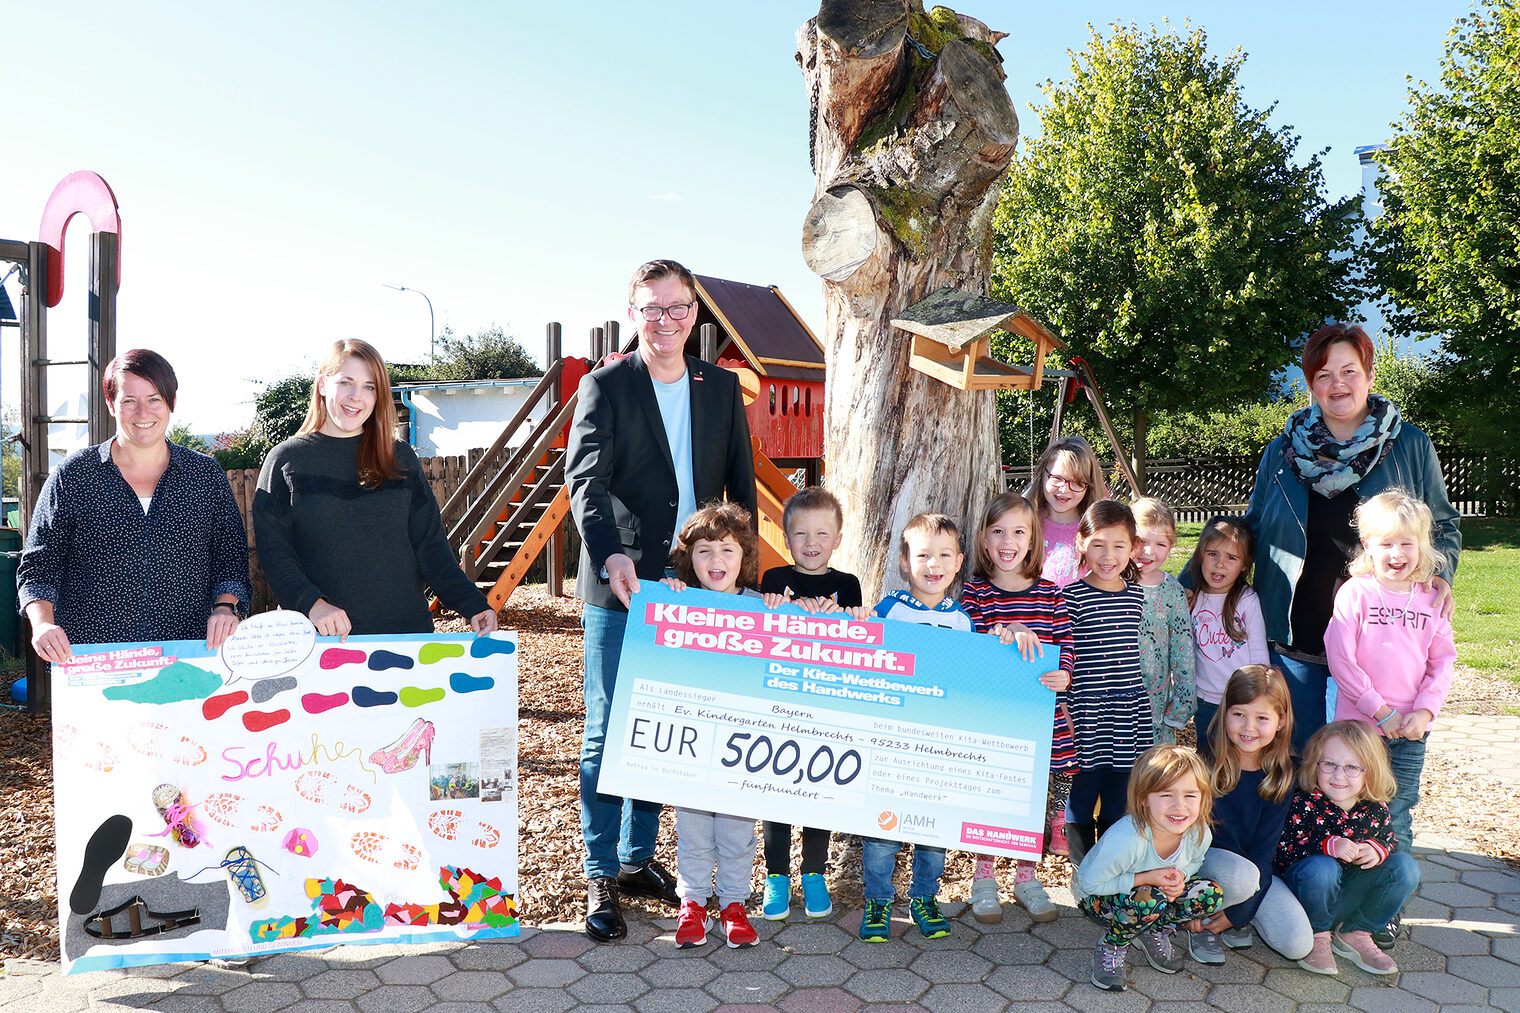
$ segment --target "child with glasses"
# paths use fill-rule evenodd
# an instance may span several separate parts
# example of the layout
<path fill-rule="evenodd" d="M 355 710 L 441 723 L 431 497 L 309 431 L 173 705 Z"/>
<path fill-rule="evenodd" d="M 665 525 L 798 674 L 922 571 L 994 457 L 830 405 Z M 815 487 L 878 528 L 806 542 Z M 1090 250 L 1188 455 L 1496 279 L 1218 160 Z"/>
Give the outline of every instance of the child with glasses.
<path fill-rule="evenodd" d="M 1069 436 L 1052 441 L 1037 462 L 1024 495 L 1036 508 L 1043 541 L 1043 562 L 1040 576 L 1060 590 L 1086 575 L 1087 570 L 1076 544 L 1081 518 L 1090 506 L 1109 495 L 1101 467 L 1090 443 L 1080 436 Z M 1051 781 L 1053 813 L 1047 847 L 1051 853 L 1064 856 L 1070 854 L 1066 832 L 1069 776 L 1076 771 L 1074 764 Z"/>
<path fill-rule="evenodd" d="M 1398 965 L 1372 940 L 1371 931 L 1385 927 L 1419 884 L 1419 867 L 1410 853 L 1397 850 L 1387 804 L 1396 787 L 1386 754 L 1371 724 L 1343 719 L 1322 727 L 1306 744 L 1296 791 L 1274 861 L 1274 868 L 1305 909 L 1314 933 L 1311 953 L 1297 963 L 1306 970 L 1329 975 L 1337 974 L 1337 954 L 1371 974 L 1396 974 Z"/>
<path fill-rule="evenodd" d="M 1044 543 L 1043 578 L 1062 588 L 1086 574 L 1076 545 L 1079 524 L 1084 512 L 1094 503 L 1109 496 L 1100 465 L 1090 444 L 1081 436 L 1069 436 L 1051 442 L 1036 464 L 1024 496 L 1038 507 Z"/>

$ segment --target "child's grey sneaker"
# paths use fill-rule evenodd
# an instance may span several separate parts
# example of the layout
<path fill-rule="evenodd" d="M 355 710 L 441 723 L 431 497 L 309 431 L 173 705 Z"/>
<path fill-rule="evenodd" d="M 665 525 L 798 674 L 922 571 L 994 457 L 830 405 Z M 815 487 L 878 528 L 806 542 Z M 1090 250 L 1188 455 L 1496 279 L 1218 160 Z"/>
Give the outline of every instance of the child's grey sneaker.
<path fill-rule="evenodd" d="M 1015 898 L 1026 910 L 1032 921 L 1039 923 L 1054 921 L 1058 916 L 1058 910 L 1050 899 L 1043 885 L 1036 879 L 1016 883 L 1014 890 Z"/>
<path fill-rule="evenodd" d="M 1188 946 L 1189 954 L 1194 961 L 1203 964 L 1221 964 L 1225 962 L 1225 954 L 1220 938 L 1211 932 L 1188 932 Z"/>
<path fill-rule="evenodd" d="M 1183 966 L 1183 958 L 1177 943 L 1177 930 L 1175 926 L 1152 927 L 1144 932 L 1134 941 L 1141 949 L 1150 965 L 1160 972 L 1170 974 L 1180 971 Z"/>
<path fill-rule="evenodd" d="M 991 877 L 973 879 L 971 894 L 971 909 L 974 917 L 979 923 L 996 924 L 1003 920 L 1003 912 L 1000 900 L 997 880 Z"/>
<path fill-rule="evenodd" d="M 1225 947 L 1232 949 L 1245 949 L 1251 947 L 1253 940 L 1252 930 L 1248 927 L 1232 927 L 1220 933 L 1219 938 Z"/>
<path fill-rule="evenodd" d="M 1126 955 L 1127 947 L 1109 944 L 1100 937 L 1094 949 L 1091 979 L 1092 984 L 1101 989 L 1112 991 L 1123 991 L 1127 989 L 1126 974 Z"/>

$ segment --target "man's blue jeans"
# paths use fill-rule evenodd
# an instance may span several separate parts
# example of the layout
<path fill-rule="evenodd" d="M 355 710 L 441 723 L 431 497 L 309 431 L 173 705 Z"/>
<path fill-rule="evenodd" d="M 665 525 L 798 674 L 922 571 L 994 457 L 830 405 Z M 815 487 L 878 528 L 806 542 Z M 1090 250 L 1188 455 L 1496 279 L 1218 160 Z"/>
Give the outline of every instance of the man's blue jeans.
<path fill-rule="evenodd" d="M 897 855 L 904 845 L 900 842 L 863 837 L 862 846 L 864 899 L 885 902 L 893 901 L 895 895 L 893 880 Z M 937 896 L 946 861 L 946 849 L 918 844 L 913 846 L 914 851 L 911 864 L 911 880 L 908 893 L 909 898 Z"/>
<path fill-rule="evenodd" d="M 1416 860 L 1408 853 L 1395 851 L 1382 863 L 1370 869 L 1344 864 L 1327 855 L 1312 855 L 1297 862 L 1285 872 L 1283 879 L 1302 905 L 1314 932 L 1329 931 L 1339 927 L 1343 932 L 1384 930 L 1419 884 L 1419 872 Z"/>
<path fill-rule="evenodd" d="M 588 879 L 600 876 L 617 876 L 621 863 L 642 864 L 654 857 L 661 804 L 598 794 L 596 788 L 602 762 L 627 613 L 587 604 L 582 605 L 585 717 L 580 763 L 581 827 L 586 848 L 585 873 Z"/>

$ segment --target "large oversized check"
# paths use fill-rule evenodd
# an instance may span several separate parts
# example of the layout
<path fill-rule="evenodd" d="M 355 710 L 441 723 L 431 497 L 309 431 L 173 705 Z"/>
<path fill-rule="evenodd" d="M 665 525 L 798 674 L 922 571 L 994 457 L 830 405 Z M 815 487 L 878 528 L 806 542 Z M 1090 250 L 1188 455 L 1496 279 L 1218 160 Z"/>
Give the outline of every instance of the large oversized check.
<path fill-rule="evenodd" d="M 679 593 L 647 580 L 631 601 L 599 784 L 601 792 L 705 810 L 945 847 L 1037 858 L 1041 852 L 1055 694 L 1038 684 L 1037 675 L 1054 667 L 1055 650 L 1047 647 L 1046 660 L 1029 663 L 993 637 L 894 621 L 855 622 L 840 614 L 816 617 L 789 605 L 769 611 L 759 599 L 688 589 Z"/>

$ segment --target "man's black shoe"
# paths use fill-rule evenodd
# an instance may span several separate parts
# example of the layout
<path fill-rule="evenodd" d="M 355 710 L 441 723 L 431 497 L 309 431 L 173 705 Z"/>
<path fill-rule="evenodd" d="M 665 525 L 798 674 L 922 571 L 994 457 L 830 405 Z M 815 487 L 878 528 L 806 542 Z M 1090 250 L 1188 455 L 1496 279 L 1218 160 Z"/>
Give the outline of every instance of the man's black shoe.
<path fill-rule="evenodd" d="M 633 872 L 620 872 L 617 878 L 617 887 L 623 894 L 654 897 L 673 907 L 680 907 L 680 902 L 676 890 L 676 879 L 657 861 L 651 860 Z"/>
<path fill-rule="evenodd" d="M 626 926 L 620 907 L 617 883 L 612 877 L 603 876 L 590 879 L 588 883 L 587 908 L 585 931 L 590 938 L 599 942 L 617 940 L 626 937 Z"/>

